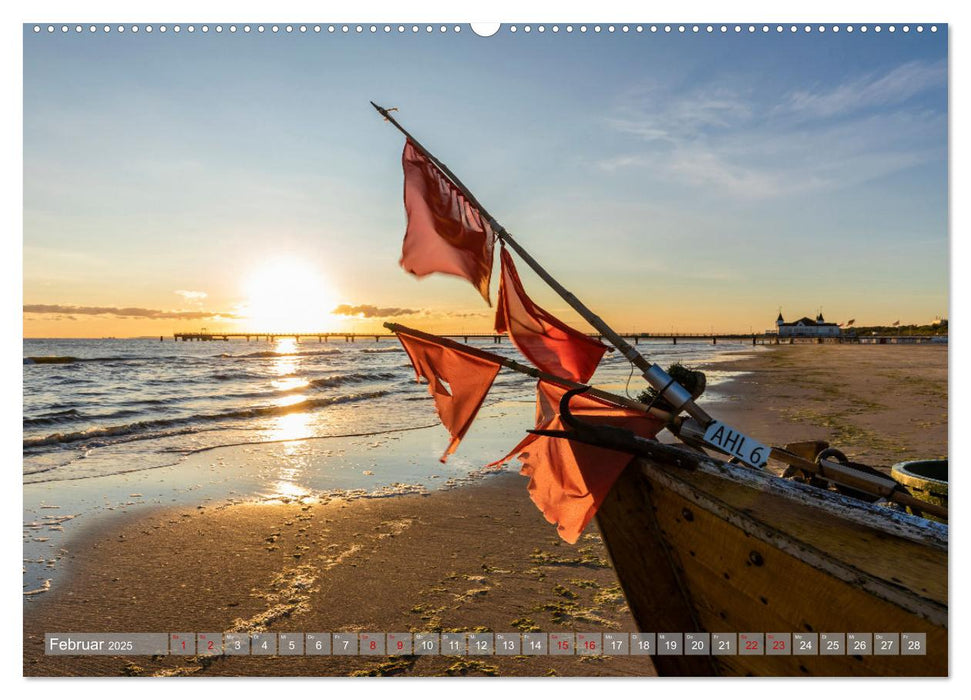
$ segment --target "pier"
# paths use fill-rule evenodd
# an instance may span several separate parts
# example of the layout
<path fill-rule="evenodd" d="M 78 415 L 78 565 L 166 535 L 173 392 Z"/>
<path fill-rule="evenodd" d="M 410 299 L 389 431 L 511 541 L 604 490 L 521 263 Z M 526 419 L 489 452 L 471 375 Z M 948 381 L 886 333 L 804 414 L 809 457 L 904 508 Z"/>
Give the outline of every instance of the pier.
<path fill-rule="evenodd" d="M 255 340 L 275 341 L 279 339 L 291 338 L 299 342 L 303 340 L 317 340 L 320 344 L 334 340 L 350 343 L 360 339 L 378 341 L 389 338 L 395 338 L 394 333 L 325 332 L 291 333 L 239 332 L 203 332 L 177 332 L 173 334 L 175 341 L 228 341 L 234 339 L 242 339 L 248 342 Z M 455 339 L 462 338 L 466 343 L 470 339 L 490 339 L 495 343 L 500 343 L 504 336 L 494 333 L 459 333 L 442 336 Z"/>
<path fill-rule="evenodd" d="M 173 334 L 174 341 L 228 341 L 232 340 L 259 341 L 275 341 L 279 339 L 293 339 L 298 342 L 316 340 L 319 344 L 333 341 L 351 343 L 361 340 L 377 342 L 383 339 L 395 339 L 394 333 L 328 332 L 276 333 L 254 332 L 223 332 L 203 330 L 201 331 L 177 332 Z M 685 334 L 681 333 L 620 333 L 621 336 L 637 345 L 640 340 L 651 341 L 666 341 L 676 345 L 679 340 L 690 342 L 710 342 L 715 345 L 719 341 L 750 342 L 754 345 L 775 342 L 775 336 L 763 334 L 741 333 L 716 334 L 708 333 Z M 504 334 L 460 332 L 456 333 L 441 333 L 436 335 L 467 343 L 472 339 L 488 340 L 495 344 L 500 344 L 508 337 Z M 603 337 L 595 333 L 588 336 L 603 341 Z"/>
<path fill-rule="evenodd" d="M 862 336 L 844 335 L 829 337 L 791 336 L 781 336 L 771 333 L 665 333 L 642 332 L 638 333 L 620 333 L 622 337 L 638 345 L 641 340 L 676 344 L 680 341 L 689 342 L 709 342 L 714 345 L 721 341 L 750 343 L 754 345 L 783 344 L 844 344 L 900 344 L 947 343 L 947 336 L 898 335 L 894 336 Z M 394 333 L 329 332 L 272 333 L 258 332 L 231 332 L 209 331 L 204 329 L 200 331 L 174 332 L 173 337 L 175 341 L 229 341 L 233 340 L 258 341 L 273 341 L 290 338 L 298 342 L 315 340 L 319 343 L 338 342 L 353 343 L 359 340 L 379 342 L 383 339 L 395 339 Z M 508 337 L 504 334 L 459 332 L 455 333 L 440 333 L 436 335 L 466 343 L 473 339 L 490 341 L 494 344 L 500 344 Z M 588 336 L 603 341 L 603 337 L 594 333 Z"/>

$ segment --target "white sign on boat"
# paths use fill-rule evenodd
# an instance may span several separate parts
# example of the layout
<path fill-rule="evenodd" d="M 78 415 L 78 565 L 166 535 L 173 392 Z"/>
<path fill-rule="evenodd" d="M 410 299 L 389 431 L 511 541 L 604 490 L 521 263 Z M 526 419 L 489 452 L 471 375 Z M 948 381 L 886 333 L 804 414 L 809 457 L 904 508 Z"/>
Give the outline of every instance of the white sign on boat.
<path fill-rule="evenodd" d="M 715 420 L 706 428 L 704 436 L 704 442 L 727 454 L 736 457 L 750 466 L 760 468 L 765 466 L 769 456 L 770 448 L 722 422 Z"/>

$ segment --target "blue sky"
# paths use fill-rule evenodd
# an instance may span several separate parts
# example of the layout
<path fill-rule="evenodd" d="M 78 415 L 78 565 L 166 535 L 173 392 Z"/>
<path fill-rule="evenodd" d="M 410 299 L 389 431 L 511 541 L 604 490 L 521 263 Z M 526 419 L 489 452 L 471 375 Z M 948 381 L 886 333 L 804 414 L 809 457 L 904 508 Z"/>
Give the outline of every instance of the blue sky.
<path fill-rule="evenodd" d="M 824 311 L 828 320 L 864 323 L 925 322 L 947 311 L 947 30 L 930 33 L 606 34 L 501 33 L 486 40 L 464 29 L 461 34 L 172 34 L 24 34 L 24 304 L 50 312 L 25 314 L 25 335 L 157 334 L 203 321 L 172 313 L 235 313 L 247 302 L 246 282 L 268 259 L 296 259 L 327 281 L 327 303 L 415 311 L 399 320 L 435 330 L 488 326 L 491 314 L 468 284 L 445 276 L 416 281 L 397 267 L 404 224 L 401 202 L 400 135 L 375 115 L 367 100 L 401 109 L 396 116 L 470 186 L 495 217 L 576 294 L 621 330 L 760 330 L 770 326 L 780 305 L 788 318 Z M 310 325 L 371 328 L 385 318 L 331 317 L 316 298 L 292 297 Z M 572 323 L 576 317 L 520 265 L 528 292 Z M 165 313 L 120 316 L 107 310 L 123 306 Z M 226 318 L 205 320 L 211 326 L 242 323 Z"/>

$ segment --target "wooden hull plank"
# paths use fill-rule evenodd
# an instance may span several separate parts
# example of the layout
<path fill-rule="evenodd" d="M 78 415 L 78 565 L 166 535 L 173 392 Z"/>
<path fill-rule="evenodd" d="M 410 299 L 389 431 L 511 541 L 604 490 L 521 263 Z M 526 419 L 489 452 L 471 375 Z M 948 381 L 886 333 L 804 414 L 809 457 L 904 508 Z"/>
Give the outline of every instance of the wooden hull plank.
<path fill-rule="evenodd" d="M 597 523 L 632 613 L 642 632 L 685 632 L 699 629 L 698 622 L 657 532 L 658 525 L 647 492 L 649 485 L 631 464 L 621 475 L 598 512 Z M 651 656 L 657 672 L 665 676 L 713 676 L 717 670 L 713 658 L 697 656 L 659 656 Z"/>
<path fill-rule="evenodd" d="M 794 539 L 826 553 L 831 558 L 875 577 L 894 583 L 927 599 L 947 605 L 947 552 L 877 530 L 860 523 L 828 514 L 822 515 L 813 508 L 706 473 L 695 472 L 676 475 L 679 479 L 705 493 L 717 495 L 719 500 Z"/>

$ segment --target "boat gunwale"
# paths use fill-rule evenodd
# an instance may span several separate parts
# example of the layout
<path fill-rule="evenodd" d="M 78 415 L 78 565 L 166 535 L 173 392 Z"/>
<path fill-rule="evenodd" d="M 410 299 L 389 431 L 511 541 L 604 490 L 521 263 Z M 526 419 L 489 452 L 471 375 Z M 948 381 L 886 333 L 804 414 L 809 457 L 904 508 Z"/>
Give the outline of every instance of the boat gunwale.
<path fill-rule="evenodd" d="M 784 478 L 769 471 L 757 470 L 747 466 L 734 464 L 691 452 L 696 471 L 722 478 L 727 478 L 744 486 L 770 492 L 809 507 L 821 508 L 837 516 L 896 537 L 900 537 L 924 545 L 947 551 L 949 529 L 947 524 L 927 519 L 905 512 L 853 498 L 839 493 Z M 666 445 L 671 448 L 683 450 L 680 445 Z M 650 462 L 650 458 L 639 456 L 640 460 Z"/>
<path fill-rule="evenodd" d="M 679 477 L 679 470 L 666 468 L 654 460 L 638 458 L 638 465 L 645 477 L 659 483 L 741 529 L 745 533 L 817 569 L 825 572 L 843 581 L 860 587 L 869 593 L 920 617 L 937 626 L 948 628 L 948 605 L 920 595 L 909 588 L 892 583 L 837 559 L 831 555 L 740 510 Z M 728 478 L 742 486 L 762 488 L 766 483 L 774 485 L 767 490 L 773 495 L 798 501 L 803 506 L 818 507 L 817 498 L 805 500 L 803 489 L 834 498 L 828 510 L 836 506 L 842 508 L 844 501 L 850 501 L 852 506 L 867 506 L 862 510 L 871 517 L 864 519 L 852 517 L 859 512 L 832 511 L 839 517 L 869 526 L 877 506 L 855 501 L 844 496 L 793 482 L 782 482 L 787 486 L 803 488 L 786 489 L 779 486 L 777 477 L 734 465 L 720 464 L 712 460 L 705 460 L 696 471 L 720 478 Z M 938 528 L 930 527 L 931 543 L 918 539 L 918 543 L 941 549 Z M 884 532 L 903 538 L 903 533 L 883 527 Z M 946 526 L 944 526 L 944 548 L 946 553 Z M 927 521 L 936 527 L 941 524 Z"/>

